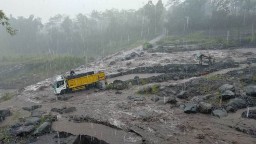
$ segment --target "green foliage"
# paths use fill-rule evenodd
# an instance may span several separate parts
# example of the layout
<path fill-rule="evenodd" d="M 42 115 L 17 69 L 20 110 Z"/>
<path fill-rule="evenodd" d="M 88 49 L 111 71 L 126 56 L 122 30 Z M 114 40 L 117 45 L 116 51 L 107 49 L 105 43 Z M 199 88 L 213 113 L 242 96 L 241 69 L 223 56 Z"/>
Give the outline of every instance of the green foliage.
<path fill-rule="evenodd" d="M 0 102 L 2 102 L 7 101 L 13 98 L 14 96 L 14 94 L 8 93 L 4 93 L 0 98 Z"/>
<path fill-rule="evenodd" d="M 5 27 L 7 32 L 11 35 L 15 35 L 17 30 L 13 29 L 10 25 L 9 20 L 6 16 L 2 10 L 0 10 L 0 25 L 4 26 Z"/>
<path fill-rule="evenodd" d="M 10 143 L 12 139 L 12 137 L 9 131 L 8 127 L 1 127 L 0 130 L 0 141 L 4 143 Z"/>
<path fill-rule="evenodd" d="M 21 68 L 15 71 L 0 74 L 0 85 L 3 87 L 21 87 L 37 82 L 46 78 L 51 77 L 55 74 L 61 74 L 79 66 L 86 64 L 85 59 L 77 57 L 69 56 L 41 56 L 33 57 L 23 56 L 20 56 L 16 57 L 9 57 L 0 62 L 0 67 L 4 69 L 9 69 L 16 66 L 17 65 L 21 66 Z"/>
<path fill-rule="evenodd" d="M 159 92 L 160 85 L 156 84 L 154 85 L 144 87 L 137 91 L 138 94 L 155 94 Z"/>
<path fill-rule="evenodd" d="M 153 45 L 151 43 L 147 42 L 143 44 L 143 48 L 144 50 L 148 49 L 153 48 Z"/>

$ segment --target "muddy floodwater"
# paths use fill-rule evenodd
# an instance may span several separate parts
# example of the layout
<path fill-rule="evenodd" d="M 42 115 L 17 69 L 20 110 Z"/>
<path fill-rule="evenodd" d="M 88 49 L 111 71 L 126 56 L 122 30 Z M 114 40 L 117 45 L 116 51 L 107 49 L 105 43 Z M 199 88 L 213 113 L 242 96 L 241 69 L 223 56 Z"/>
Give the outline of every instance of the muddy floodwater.
<path fill-rule="evenodd" d="M 125 75 L 113 78 L 107 79 L 108 82 L 111 83 L 116 80 L 120 80 L 125 81 L 132 79 L 136 76 L 138 76 L 140 78 L 149 78 L 149 77 L 161 75 L 161 73 L 155 73 L 151 74 L 135 74 Z"/>
<path fill-rule="evenodd" d="M 133 133 L 127 132 L 106 126 L 101 124 L 89 123 L 88 122 L 82 123 L 75 123 L 67 121 L 58 121 L 53 123 L 53 128 L 55 131 L 66 132 L 70 133 L 74 135 L 86 135 L 90 136 L 95 137 L 108 143 L 115 144 L 138 144 L 142 143 L 142 138 Z"/>

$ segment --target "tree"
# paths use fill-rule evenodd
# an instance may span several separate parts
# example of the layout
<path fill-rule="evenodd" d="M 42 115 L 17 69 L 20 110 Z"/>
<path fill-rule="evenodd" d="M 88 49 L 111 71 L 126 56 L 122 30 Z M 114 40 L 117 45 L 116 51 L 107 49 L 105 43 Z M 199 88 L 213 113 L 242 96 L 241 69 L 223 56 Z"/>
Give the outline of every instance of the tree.
<path fill-rule="evenodd" d="M 11 35 L 15 35 L 16 34 L 16 30 L 11 27 L 9 22 L 7 21 L 9 20 L 7 16 L 6 18 L 6 16 L 2 10 L 0 10 L 0 24 L 6 28 L 7 32 Z"/>

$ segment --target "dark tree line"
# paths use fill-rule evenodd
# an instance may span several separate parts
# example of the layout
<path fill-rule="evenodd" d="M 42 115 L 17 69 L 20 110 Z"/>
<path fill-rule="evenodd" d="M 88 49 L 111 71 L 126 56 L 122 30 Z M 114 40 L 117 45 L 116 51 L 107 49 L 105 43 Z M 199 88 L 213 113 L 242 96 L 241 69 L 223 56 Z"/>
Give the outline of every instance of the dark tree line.
<path fill-rule="evenodd" d="M 27 18 L 21 17 L 15 18 L 10 16 L 8 21 L 17 30 L 17 34 L 13 37 L 11 37 L 6 33 L 4 28 L 0 26 L 0 49 L 2 53 L 15 54 L 57 54 L 55 55 L 68 54 L 81 56 L 98 57 L 119 50 L 139 41 L 150 39 L 162 33 L 163 29 L 163 19 L 164 7 L 161 0 L 156 5 L 150 2 L 138 10 L 123 10 L 119 11 L 114 9 L 102 12 L 94 11 L 89 15 L 79 14 L 74 18 L 71 18 L 67 16 L 59 15 L 50 18 L 47 23 L 42 23 L 41 19 L 32 15 Z"/>

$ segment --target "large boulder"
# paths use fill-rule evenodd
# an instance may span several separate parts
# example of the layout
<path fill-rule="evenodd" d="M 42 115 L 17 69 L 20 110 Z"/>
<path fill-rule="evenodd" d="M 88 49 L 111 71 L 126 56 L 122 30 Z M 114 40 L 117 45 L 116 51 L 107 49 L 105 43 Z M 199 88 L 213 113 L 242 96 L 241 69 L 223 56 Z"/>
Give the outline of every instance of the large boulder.
<path fill-rule="evenodd" d="M 138 53 L 134 52 L 132 52 L 132 53 L 125 56 L 125 60 L 130 60 L 140 56 Z"/>
<path fill-rule="evenodd" d="M 243 112 L 241 116 L 243 117 L 241 118 L 246 118 L 255 119 L 256 121 L 256 110 L 249 110 L 249 112 L 245 111 Z M 248 115 L 247 116 L 247 114 L 248 114 Z"/>
<path fill-rule="evenodd" d="M 209 114 L 211 113 L 213 107 L 212 104 L 207 103 L 203 102 L 200 102 L 198 106 L 198 111 L 202 113 Z"/>
<path fill-rule="evenodd" d="M 245 91 L 248 96 L 256 97 L 256 85 L 252 85 L 245 87 Z"/>
<path fill-rule="evenodd" d="M 233 85 L 227 84 L 222 85 L 219 89 L 221 93 L 222 91 L 222 93 L 226 91 L 226 90 L 233 91 L 233 93 L 235 89 Z"/>
<path fill-rule="evenodd" d="M 17 136 L 26 136 L 30 134 L 35 128 L 35 126 L 34 125 L 24 126 L 26 125 L 18 127 L 17 128 L 11 129 L 11 134 Z"/>
<path fill-rule="evenodd" d="M 9 109 L 2 109 L 4 110 L 0 110 L 0 121 L 1 123 L 4 119 L 5 121 L 5 118 L 11 115 L 11 113 Z"/>
<path fill-rule="evenodd" d="M 223 100 L 228 100 L 234 98 L 235 98 L 235 93 L 229 90 L 224 91 L 221 95 L 222 95 L 222 97 Z"/>
<path fill-rule="evenodd" d="M 229 112 L 233 112 L 239 109 L 246 108 L 247 106 L 247 104 L 245 100 L 240 98 L 236 98 L 231 100 L 225 105 L 227 106 L 226 110 Z"/>
<path fill-rule="evenodd" d="M 49 122 L 45 122 L 39 126 L 34 132 L 33 135 L 37 135 L 35 136 L 46 134 L 44 133 L 49 133 L 51 130 L 51 123 Z"/>
<path fill-rule="evenodd" d="M 196 113 L 197 111 L 197 105 L 192 103 L 186 103 L 184 106 L 184 112 L 187 113 Z"/>
<path fill-rule="evenodd" d="M 212 112 L 213 116 L 215 116 L 220 118 L 225 117 L 228 115 L 226 110 L 224 109 L 217 109 Z"/>
<path fill-rule="evenodd" d="M 124 89 L 128 88 L 128 83 L 125 82 L 120 80 L 115 80 L 112 84 L 112 89 L 120 90 L 124 90 Z"/>

